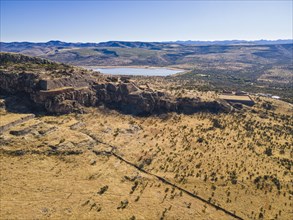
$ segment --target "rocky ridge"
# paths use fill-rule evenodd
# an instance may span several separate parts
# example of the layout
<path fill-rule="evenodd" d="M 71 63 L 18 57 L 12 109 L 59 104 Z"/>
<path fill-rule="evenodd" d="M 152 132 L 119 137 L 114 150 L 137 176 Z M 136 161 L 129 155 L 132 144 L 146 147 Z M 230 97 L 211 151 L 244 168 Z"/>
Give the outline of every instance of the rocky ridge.
<path fill-rule="evenodd" d="M 205 111 L 218 112 L 226 109 L 224 105 L 217 101 L 209 102 L 203 102 L 198 98 L 176 98 L 162 92 L 153 90 L 149 88 L 142 88 L 128 78 L 124 77 L 106 77 L 91 71 L 76 69 L 72 67 L 57 69 L 61 64 L 57 64 L 49 61 L 47 62 L 42 59 L 29 57 L 17 54 L 1 53 L 0 84 L 0 92 L 4 94 L 24 94 L 28 96 L 36 108 L 43 109 L 49 113 L 64 114 L 72 112 L 84 112 L 84 107 L 97 106 L 104 106 L 111 109 L 115 109 L 123 113 L 137 115 L 146 115 L 159 113 L 174 112 L 190 114 L 200 111 Z M 29 64 L 40 65 L 49 64 L 51 69 L 43 69 L 38 72 L 35 65 L 33 70 Z M 17 70 L 10 67 L 17 63 Z M 8 62 L 10 68 L 5 68 Z"/>

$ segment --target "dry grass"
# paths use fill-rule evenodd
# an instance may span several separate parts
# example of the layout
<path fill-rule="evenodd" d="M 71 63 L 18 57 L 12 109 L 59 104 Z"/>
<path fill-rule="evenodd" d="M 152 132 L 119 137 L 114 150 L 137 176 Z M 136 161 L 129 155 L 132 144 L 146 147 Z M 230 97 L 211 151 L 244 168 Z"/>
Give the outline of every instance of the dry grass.
<path fill-rule="evenodd" d="M 220 99 L 229 100 L 236 100 L 247 101 L 251 101 L 251 98 L 247 95 L 240 96 L 238 95 L 220 95 L 219 97 Z"/>
<path fill-rule="evenodd" d="M 159 180 L 150 173 L 159 176 L 184 189 L 245 219 L 292 219 L 292 131 L 293 127 L 292 108 L 288 103 L 265 98 L 256 98 L 256 106 L 232 113 L 215 115 L 208 113 L 200 113 L 192 115 L 171 114 L 144 118 L 122 115 L 114 111 L 89 109 L 87 114 L 79 115 L 49 116 L 32 119 L 34 123 L 27 121 L 22 127 L 40 123 L 33 132 L 20 136 L 13 136 L 8 131 L 0 136 L 1 176 L 1 203 L 0 216 L 5 219 L 10 218 L 41 219 L 45 218 L 58 219 L 132 219 L 169 219 L 232 219 L 231 216 Z M 111 149 L 117 155 L 149 173 L 145 173 L 111 154 Z M 1 118 L 14 118 L 13 114 L 8 113 Z"/>
<path fill-rule="evenodd" d="M 158 219 L 162 218 L 173 219 L 180 217 L 184 219 L 191 219 L 195 217 L 199 219 L 232 219 L 226 214 L 167 185 L 150 175 L 144 173 L 112 156 L 94 154 L 92 150 L 102 150 L 108 147 L 97 143 L 90 147 L 92 139 L 81 132 L 72 130 L 69 127 L 77 123 L 73 116 L 61 116 L 57 121 L 55 117 L 44 117 L 39 120 L 49 126 L 58 126 L 58 129 L 43 136 L 38 135 L 39 128 L 36 128 L 36 132 L 21 137 L 13 136 L 7 132 L 1 137 L 2 143 L 5 142 L 0 152 L 1 162 L 1 208 L 0 214 L 1 218 L 26 219 L 65 219 Z M 49 154 L 55 146 L 58 152 L 83 151 L 80 155 Z"/>
<path fill-rule="evenodd" d="M 18 114 L 16 113 L 6 114 L 6 112 L 1 112 L 0 117 L 0 126 L 4 126 L 12 122 L 16 121 L 25 117 L 26 116 L 28 116 L 28 114 Z"/>

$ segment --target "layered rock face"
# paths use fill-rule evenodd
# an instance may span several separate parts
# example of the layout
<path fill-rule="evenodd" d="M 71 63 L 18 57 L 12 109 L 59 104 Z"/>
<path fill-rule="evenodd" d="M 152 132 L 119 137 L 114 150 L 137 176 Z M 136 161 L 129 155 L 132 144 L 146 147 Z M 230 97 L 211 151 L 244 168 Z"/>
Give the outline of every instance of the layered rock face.
<path fill-rule="evenodd" d="M 224 106 L 218 102 L 203 102 L 198 98 L 178 98 L 172 97 L 164 93 L 147 88 L 142 88 L 125 77 L 107 77 L 82 69 L 33 57 L 29 57 L 17 54 L 0 53 L 0 94 L 19 94 L 24 95 L 30 99 L 35 108 L 42 109 L 49 113 L 64 114 L 72 112 L 83 112 L 85 107 L 105 105 L 108 108 L 117 110 L 126 114 L 141 115 L 145 115 L 172 112 L 191 114 L 198 111 L 207 111 L 216 112 L 224 110 Z"/>
<path fill-rule="evenodd" d="M 82 112 L 84 107 L 103 105 L 111 109 L 115 109 L 127 114 L 140 115 L 147 115 L 157 113 L 176 112 L 190 114 L 199 111 L 206 110 L 216 112 L 223 110 L 223 106 L 217 102 L 201 102 L 199 98 L 173 98 L 161 92 L 148 89 L 142 89 L 133 82 L 119 78 L 106 78 L 101 82 L 97 82 L 96 78 L 89 79 L 89 77 L 83 79 L 79 76 L 68 78 L 61 78 L 48 80 L 40 78 L 33 74 L 18 74 L 0 73 L 0 88 L 2 92 L 13 94 L 21 92 L 26 93 L 35 104 L 50 113 L 64 114 L 72 112 Z"/>
<path fill-rule="evenodd" d="M 17 73 L 13 74 L 4 72 L 0 72 L 0 92 L 3 93 L 8 93 L 13 94 L 19 92 L 24 92 L 31 93 L 37 90 L 37 86 L 38 78 L 35 74 L 31 73 Z"/>
<path fill-rule="evenodd" d="M 125 113 L 140 115 L 158 113 L 175 112 L 187 114 L 191 114 L 199 111 L 206 110 L 214 112 L 220 111 L 224 109 L 222 105 L 217 102 L 201 102 L 199 98 L 176 98 L 169 96 L 166 94 L 158 91 L 146 90 L 139 88 L 136 84 L 132 82 L 126 83 L 119 83 L 115 84 L 111 83 L 100 84 L 95 86 L 95 90 L 97 95 L 98 102 L 105 104 L 107 107 L 117 109 Z"/>

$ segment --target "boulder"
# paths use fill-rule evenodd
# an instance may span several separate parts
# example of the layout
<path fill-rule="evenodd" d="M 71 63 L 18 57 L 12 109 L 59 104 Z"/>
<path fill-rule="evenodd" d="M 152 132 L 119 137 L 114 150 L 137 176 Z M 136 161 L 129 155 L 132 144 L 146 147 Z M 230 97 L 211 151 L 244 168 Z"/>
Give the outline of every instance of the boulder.
<path fill-rule="evenodd" d="M 119 86 L 119 91 L 123 94 L 125 95 L 136 92 L 140 90 L 135 84 L 131 82 L 132 83 L 121 83 Z"/>

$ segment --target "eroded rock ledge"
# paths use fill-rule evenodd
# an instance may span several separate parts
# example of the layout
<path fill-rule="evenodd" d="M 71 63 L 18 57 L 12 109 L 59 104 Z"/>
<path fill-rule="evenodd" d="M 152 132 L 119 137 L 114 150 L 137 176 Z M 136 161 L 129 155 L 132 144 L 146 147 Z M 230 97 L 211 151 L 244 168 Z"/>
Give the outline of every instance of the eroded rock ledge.
<path fill-rule="evenodd" d="M 60 114 L 64 114 L 72 112 L 83 112 L 86 107 L 104 106 L 108 108 L 117 110 L 123 113 L 137 115 L 146 115 L 170 112 L 175 112 L 189 114 L 199 111 L 204 111 L 217 112 L 226 110 L 225 104 L 218 101 L 204 102 L 198 98 L 177 98 L 162 92 L 153 90 L 148 87 L 141 87 L 127 77 L 107 77 L 99 73 L 76 67 L 54 62 L 39 58 L 10 53 L 0 53 L 0 94 L 16 94 L 20 99 L 24 96 L 29 98 L 32 103 L 33 108 L 44 110 L 49 113 Z"/>
<path fill-rule="evenodd" d="M 139 87 L 136 83 L 130 81 L 124 77 L 95 77 L 90 75 L 86 75 L 77 74 L 60 78 L 45 78 L 44 76 L 32 73 L 10 73 L 1 71 L 0 76 L 0 87 L 1 93 L 15 94 L 18 93 L 26 93 L 37 107 L 41 107 L 49 113 L 65 114 L 72 112 L 83 112 L 83 107 L 98 106 L 103 105 L 111 109 L 115 109 L 123 113 L 137 115 L 144 115 L 171 112 L 175 112 L 189 114 L 199 111 L 206 111 L 217 112 L 225 110 L 224 105 L 216 101 L 210 102 L 203 102 L 198 98 L 178 98 L 172 97 L 162 92 Z"/>

